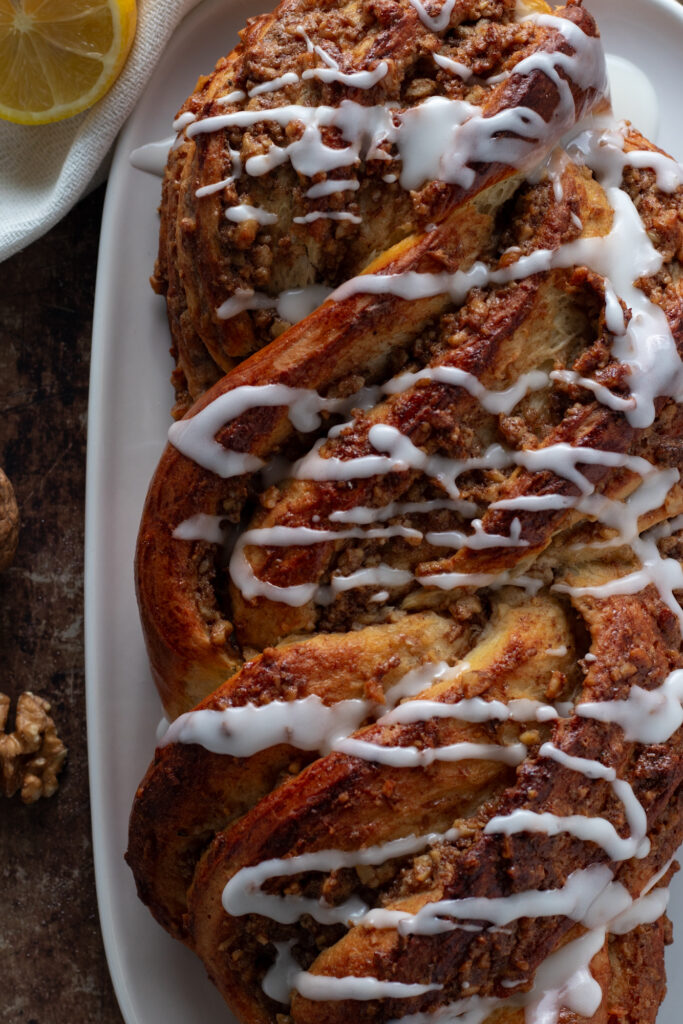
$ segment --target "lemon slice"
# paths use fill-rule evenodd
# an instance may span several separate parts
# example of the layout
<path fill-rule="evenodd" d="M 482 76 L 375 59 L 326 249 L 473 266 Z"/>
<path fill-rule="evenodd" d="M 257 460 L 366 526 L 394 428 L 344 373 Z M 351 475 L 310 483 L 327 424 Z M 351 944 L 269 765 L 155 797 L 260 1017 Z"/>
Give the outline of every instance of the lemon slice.
<path fill-rule="evenodd" d="M 122 69 L 135 34 L 136 16 L 135 0 L 0 0 L 0 118 L 22 124 L 41 124 L 60 120 L 77 114 L 93 104 L 106 93 Z"/>

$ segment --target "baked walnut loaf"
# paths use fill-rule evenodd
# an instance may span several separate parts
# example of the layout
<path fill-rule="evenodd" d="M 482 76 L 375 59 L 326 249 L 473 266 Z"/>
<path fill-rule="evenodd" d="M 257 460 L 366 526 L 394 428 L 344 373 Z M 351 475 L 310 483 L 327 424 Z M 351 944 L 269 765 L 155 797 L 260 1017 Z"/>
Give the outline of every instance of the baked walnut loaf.
<path fill-rule="evenodd" d="M 424 144 L 409 113 L 425 102 L 438 105 L 440 98 L 475 105 L 487 117 L 524 106 L 548 122 L 542 141 L 527 127 L 517 139 L 515 152 L 531 163 L 596 101 L 603 84 L 596 73 L 567 79 L 575 104 L 568 104 L 557 84 L 533 67 L 523 74 L 511 73 L 525 56 L 572 53 L 571 41 L 553 25 L 519 19 L 517 0 L 454 0 L 444 25 L 435 32 L 410 0 L 368 0 L 320 4 L 311 0 L 284 0 L 273 13 L 249 20 L 240 45 L 205 78 L 178 114 L 179 143 L 171 152 L 163 189 L 159 256 L 153 283 L 166 297 L 177 367 L 174 376 L 177 416 L 236 363 L 283 332 L 300 309 L 319 305 L 332 288 L 359 272 L 375 258 L 443 217 L 470 195 L 509 174 L 504 137 L 473 166 L 474 176 L 451 174 L 451 182 L 435 180 L 423 171 Z M 563 11 L 587 34 L 596 33 L 591 18 L 577 5 Z M 269 120 L 274 108 L 294 107 L 289 124 Z M 395 133 L 388 104 L 403 114 L 402 131 Z M 330 125 L 331 108 L 343 111 Z M 362 123 L 353 121 L 361 106 Z M 413 156 L 401 160 L 409 146 Z"/>
<path fill-rule="evenodd" d="M 150 488 L 140 528 L 136 567 L 140 611 L 154 677 L 171 724 L 135 797 L 127 856 L 141 897 L 165 929 L 195 950 L 238 1018 L 249 1024 L 340 1024 L 364 1022 L 527 1024 L 654 1022 L 664 991 L 667 887 L 683 832 L 683 489 L 682 484 L 683 192 L 680 167 L 627 124 L 616 125 L 605 110 L 604 70 L 596 26 L 578 3 L 554 12 L 499 2 L 305 4 L 286 0 L 273 14 L 251 21 L 238 46 L 182 109 L 164 188 L 158 282 L 167 292 L 180 408 L 201 397 L 175 425 Z M 297 287 L 306 290 L 297 324 L 285 322 Z"/>

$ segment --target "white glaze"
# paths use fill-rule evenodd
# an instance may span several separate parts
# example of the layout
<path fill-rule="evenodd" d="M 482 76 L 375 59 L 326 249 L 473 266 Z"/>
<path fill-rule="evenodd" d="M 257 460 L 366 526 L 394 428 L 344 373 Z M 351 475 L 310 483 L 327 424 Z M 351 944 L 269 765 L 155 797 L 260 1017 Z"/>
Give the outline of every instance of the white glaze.
<path fill-rule="evenodd" d="M 348 221 L 355 224 L 362 223 L 362 218 L 347 211 L 312 211 L 305 215 L 293 217 L 293 222 L 299 224 L 304 224 L 313 222 L 320 219 L 326 219 L 334 221 Z"/>
<path fill-rule="evenodd" d="M 360 186 L 360 182 L 356 179 L 329 179 L 312 186 L 306 192 L 306 197 L 311 199 L 318 198 L 346 191 L 357 191 Z"/>
<path fill-rule="evenodd" d="M 356 923 L 362 926 L 379 929 L 395 928 L 401 934 L 433 935 L 454 930 L 461 920 L 483 922 L 501 927 L 525 917 L 566 916 L 575 921 L 582 921 L 592 905 L 612 881 L 614 873 L 605 865 L 594 865 L 572 873 L 561 889 L 530 890 L 502 897 L 467 897 L 459 899 L 444 899 L 427 904 L 414 914 L 401 910 L 372 909 Z"/>
<path fill-rule="evenodd" d="M 242 223 L 250 220 L 254 220 L 263 225 L 267 225 L 276 223 L 278 219 L 277 215 L 264 209 L 247 204 L 239 204 L 228 208 L 225 210 L 225 217 L 230 221 L 237 223 Z"/>
<path fill-rule="evenodd" d="M 355 88 L 364 89 L 372 88 L 384 78 L 388 71 L 388 63 L 382 59 L 372 70 L 363 70 L 347 73 L 342 72 L 338 67 L 315 68 L 304 71 L 302 75 L 303 80 L 314 78 L 318 79 L 325 83 L 336 82 Z"/>
<path fill-rule="evenodd" d="M 584 89 L 591 87 L 601 94 L 607 88 L 604 61 L 599 39 L 586 36 L 576 25 L 564 19 L 548 15 L 535 15 L 533 20 L 564 35 L 577 52 L 573 55 L 556 52 L 537 52 L 516 64 L 515 74 L 528 75 L 540 70 L 552 79 L 561 98 L 549 124 L 530 108 L 504 109 L 485 119 L 479 109 L 466 102 L 433 95 L 416 107 L 394 114 L 385 107 L 366 106 L 344 99 L 339 107 L 292 105 L 257 110 L 244 110 L 200 119 L 187 127 L 188 136 L 234 126 L 243 128 L 269 119 L 283 126 L 297 120 L 304 125 L 303 137 L 283 147 L 272 145 L 264 155 L 251 157 L 246 164 L 247 173 L 261 175 L 289 159 L 297 172 L 306 176 L 354 164 L 359 159 L 385 159 L 389 156 L 380 146 L 394 144 L 402 164 L 400 179 L 403 188 L 417 188 L 428 180 L 438 179 L 468 188 L 476 178 L 472 163 L 497 162 L 523 168 L 538 150 L 540 141 L 556 137 L 573 124 L 576 114 L 570 88 L 558 69 L 568 73 Z M 303 77 L 318 76 L 368 88 L 386 74 L 385 61 L 372 70 L 344 75 L 330 57 L 306 37 L 308 47 L 324 58 L 327 68 L 306 70 Z M 322 143 L 321 127 L 337 126 L 350 146 L 335 150 Z M 440 16 L 453 1 L 448 0 Z"/>
<path fill-rule="evenodd" d="M 279 384 L 269 384 L 260 386 L 243 385 L 222 394 L 193 416 L 176 422 L 169 428 L 169 441 L 183 454 L 205 468 L 225 478 L 256 470 L 263 466 L 263 460 L 256 456 L 227 449 L 214 439 L 222 428 L 247 411 L 264 407 L 286 407 L 291 422 L 298 430 L 311 431 L 320 424 L 320 411 L 344 409 L 344 400 L 322 398 L 316 391 Z"/>
<path fill-rule="evenodd" d="M 443 294 L 449 295 L 454 303 L 461 303 L 471 288 L 520 280 L 531 274 L 554 269 L 585 265 L 602 275 L 632 310 L 633 316 L 627 327 L 620 311 L 616 323 L 613 312 L 611 328 L 616 335 L 612 350 L 615 357 L 629 366 L 633 405 L 624 413 L 632 426 L 643 428 L 652 424 L 654 417 L 654 399 L 660 396 L 683 398 L 683 369 L 667 319 L 661 308 L 652 303 L 634 283 L 637 279 L 655 274 L 662 267 L 662 256 L 655 249 L 630 198 L 617 187 L 608 187 L 606 193 L 614 212 L 612 230 L 604 237 L 582 238 L 553 250 L 538 250 L 503 268 L 495 270 L 477 261 L 468 271 L 432 273 L 365 274 L 351 279 L 335 291 L 332 297 L 340 301 L 355 293 L 390 294 L 409 300 L 428 298 Z"/>
<path fill-rule="evenodd" d="M 321 923 L 352 922 L 366 914 L 368 907 L 355 895 L 336 907 L 322 901 L 296 895 L 282 895 L 263 893 L 262 886 L 268 879 L 293 876 L 305 871 L 329 872 L 340 868 L 383 864 L 392 859 L 412 855 L 438 843 L 455 839 L 459 833 L 453 828 L 447 832 L 404 837 L 381 844 L 350 851 L 334 850 L 323 850 L 286 858 L 274 858 L 239 870 L 228 882 L 223 891 L 222 902 L 226 912 L 235 916 L 259 913 L 281 923 L 295 923 L 305 912 Z"/>
<path fill-rule="evenodd" d="M 176 539 L 188 541 L 202 541 L 222 545 L 225 539 L 225 532 L 222 525 L 225 521 L 225 516 L 198 513 L 180 523 L 174 530 L 172 536 Z"/>
<path fill-rule="evenodd" d="M 249 90 L 248 95 L 250 98 L 281 89 L 289 85 L 299 82 L 299 76 L 293 72 L 287 72 L 284 74 L 274 79 L 267 81 L 256 86 Z"/>
<path fill-rule="evenodd" d="M 288 743 L 300 750 L 318 750 L 322 753 L 328 752 L 340 736 L 346 736 L 357 729 L 373 707 L 371 702 L 359 699 L 342 700 L 328 706 L 315 694 L 291 701 L 274 700 L 264 705 L 249 704 L 229 707 L 222 710 L 200 709 L 184 713 L 171 724 L 159 745 L 165 746 L 171 743 L 197 744 L 214 753 L 236 757 L 247 757 L 277 744 Z"/>
<path fill-rule="evenodd" d="M 627 741 L 651 744 L 666 743 L 683 723 L 683 669 L 672 672 L 658 688 L 646 690 L 637 685 L 631 685 L 626 699 L 599 702 L 581 703 L 576 706 L 576 714 L 582 717 L 622 726 Z"/>
<path fill-rule="evenodd" d="M 476 697 L 463 699 L 450 703 L 425 699 L 411 700 L 388 712 L 379 719 L 379 724 L 412 723 L 437 718 L 455 719 L 473 723 L 509 720 L 519 722 L 546 721 L 557 718 L 566 711 L 568 705 L 560 704 L 556 707 L 539 701 L 523 698 L 513 699 L 507 702 Z M 462 671 L 456 672 L 452 676 L 446 671 L 434 677 L 434 681 L 454 681 Z"/>
<path fill-rule="evenodd" d="M 545 388 L 548 384 L 548 374 L 543 371 L 531 371 L 521 375 L 508 389 L 497 391 L 486 388 L 476 376 L 457 367 L 441 365 L 428 367 L 415 373 L 404 373 L 385 384 L 383 389 L 386 394 L 394 394 L 401 393 L 415 386 L 418 382 L 426 380 L 463 388 L 476 399 L 486 411 L 495 414 L 509 414 L 515 407 L 529 392 Z"/>
<path fill-rule="evenodd" d="M 540 270 L 586 264 L 606 278 L 607 324 L 616 336 L 614 354 L 631 368 L 632 398 L 623 399 L 597 383 L 567 371 L 554 371 L 549 377 L 589 389 L 605 406 L 625 412 L 633 426 L 648 426 L 654 415 L 654 399 L 662 394 L 681 398 L 683 377 L 665 318 L 633 284 L 640 276 L 656 272 L 661 263 L 617 180 L 607 187 L 616 220 L 608 239 L 582 239 L 553 253 L 534 253 L 501 272 L 479 265 L 462 275 L 403 275 L 400 281 L 366 275 L 357 291 L 373 290 L 391 292 L 410 299 L 445 293 L 459 303 L 471 287 L 513 281 Z M 675 479 L 630 456 L 555 445 L 537 452 L 507 453 L 495 446 L 480 459 L 459 462 L 426 455 L 395 429 L 377 424 L 370 439 L 378 454 L 347 461 L 320 458 L 317 448 L 297 465 L 296 475 L 306 479 L 354 480 L 381 473 L 417 469 L 432 475 L 450 495 L 440 506 L 458 508 L 457 475 L 477 465 L 501 468 L 520 464 L 532 471 L 551 469 L 578 486 L 579 498 L 549 495 L 539 499 L 527 496 L 496 504 L 501 508 L 577 508 L 612 526 L 626 508 L 626 525 L 619 524 L 619 539 L 629 536 L 643 564 L 642 570 L 602 588 L 563 588 L 572 595 L 636 592 L 653 580 L 670 607 L 683 576 L 652 550 L 656 541 L 637 538 L 637 515 L 658 506 Z M 401 186 L 416 188 L 431 176 L 466 185 L 472 174 L 469 163 L 482 159 L 499 159 L 522 166 L 540 126 L 532 117 L 505 112 L 496 125 L 484 125 L 477 109 L 435 97 L 402 116 L 385 116 L 378 107 L 359 110 L 349 104 L 336 116 L 321 107 L 300 118 L 306 126 L 302 140 L 249 161 L 247 173 L 260 174 L 289 158 L 297 171 L 309 175 L 382 155 L 379 146 L 394 145 L 402 163 Z M 666 894 L 658 889 L 633 902 L 605 868 L 589 869 L 570 878 L 563 889 L 517 894 L 507 900 L 459 900 L 430 905 L 421 920 L 395 919 L 404 931 L 455 926 L 450 918 L 469 917 L 502 925 L 520 917 L 562 913 L 585 922 L 591 931 L 547 959 L 538 972 L 531 992 L 521 997 L 529 1024 L 555 1023 L 562 1005 L 586 1016 L 595 1012 L 602 995 L 588 968 L 591 958 L 604 942 L 607 924 L 620 934 L 644 920 L 655 920 L 666 906 Z M 547 743 L 540 753 L 589 778 L 607 780 L 624 804 L 632 835 L 623 840 L 610 823 L 577 815 L 564 818 L 521 811 L 489 823 L 486 831 L 511 833 L 529 828 L 554 833 L 565 830 L 603 846 L 616 859 L 642 855 L 646 847 L 644 814 L 629 785 L 603 764 L 569 755 Z M 627 738 L 643 742 L 665 742 L 682 721 L 683 674 L 673 673 L 657 691 L 646 692 L 634 686 L 626 700 L 580 705 L 577 714 L 623 725 Z M 295 921 L 301 913 L 321 914 L 318 920 L 359 921 L 369 927 L 374 916 L 393 912 L 361 910 L 352 899 L 337 909 L 315 901 L 315 909 L 255 891 L 265 878 L 305 870 L 331 870 L 342 865 L 383 862 L 398 847 L 387 844 L 371 853 L 381 860 L 344 860 L 355 855 L 332 851 L 305 856 L 325 858 L 302 867 L 298 858 L 268 863 L 271 874 L 261 875 L 262 864 L 246 887 L 261 909 L 226 909 L 234 913 L 264 913 L 264 900 L 273 899 L 278 920 Z M 285 944 L 278 944 L 279 982 L 272 968 L 265 984 L 284 1002 L 292 986 L 311 999 L 402 997 L 428 991 L 436 986 L 406 986 L 373 978 L 327 978 L 300 971 Z M 586 88 L 601 76 L 597 47 L 575 26 L 554 17 L 535 16 L 537 22 L 560 30 L 584 61 L 558 54 L 534 54 L 516 67 L 520 75 L 541 69 L 559 87 L 561 102 L 551 124 L 570 117 L 568 90 L 557 69 L 567 71 Z M 388 712 L 381 721 L 418 721 L 430 717 L 461 717 L 466 721 L 551 719 L 559 710 L 530 701 L 523 707 L 465 700 L 452 706 L 416 700 Z M 547 386 L 547 375 L 526 375 L 505 392 L 488 392 L 477 379 L 454 368 L 441 367 L 403 376 L 405 388 L 424 378 L 466 388 L 488 412 L 509 412 L 530 388 Z M 643 483 L 628 505 L 599 499 L 578 464 L 627 467 L 642 475 Z M 616 143 L 604 143 L 601 164 L 620 179 L 624 166 L 654 168 L 660 188 L 673 189 L 682 179 L 673 162 L 648 153 L 626 155 Z M 470 744 L 427 750 L 373 746 L 372 759 L 388 754 L 414 764 L 442 755 L 518 757 L 521 750 Z M 430 542 L 453 546 L 512 546 L 522 543 L 512 530 L 508 539 L 484 534 L 476 519 L 471 537 L 455 530 L 427 535 Z M 303 75 L 369 88 L 378 69 L 342 76 L 335 61 L 306 39 L 308 48 L 320 55 L 326 65 Z M 382 510 L 356 508 L 332 514 L 333 522 L 367 524 L 400 515 L 399 502 Z M 483 1021 L 503 1001 L 472 998 L 447 1009 L 469 1024 Z M 238 292 L 221 307 L 224 316 L 248 308 L 272 308 L 280 299 Z M 337 592 L 350 586 L 376 584 L 398 571 L 382 565 L 376 569 L 362 569 L 336 583 Z M 494 585 L 514 581 L 507 576 L 444 574 L 444 585 Z M 410 0 L 422 20 L 436 32 L 447 25 L 455 0 L 446 0 L 437 16 L 429 16 L 418 0 Z M 330 154 L 322 144 L 319 128 L 336 123 L 350 146 Z M 446 674 L 448 667 L 430 665 L 419 668 L 407 688 L 420 689 Z M 339 723 L 325 732 L 316 707 L 316 719 L 301 727 L 310 741 L 324 733 L 324 744 L 334 745 Z M 308 198 L 359 187 L 354 179 L 311 186 Z M 310 425 L 325 406 L 319 396 L 310 397 L 303 420 Z M 280 719 L 272 735 L 293 737 L 292 726 L 282 723 L 282 708 L 276 706 L 271 715 Z M 557 200 L 561 199 L 560 165 L 548 167 Z M 446 1018 L 443 1010 L 432 1014 L 413 1015 L 402 1020 L 435 1022 Z M 518 131 L 518 139 L 501 147 L 493 131 Z M 345 531 L 316 531 L 312 542 L 343 538 Z M 277 108 L 271 119 L 287 125 L 295 108 Z M 435 55 L 438 64 L 464 76 L 463 67 Z M 337 750 L 351 745 L 357 753 L 363 741 L 336 739 Z M 599 872 L 610 875 L 599 893 L 591 888 Z M 635 312 L 627 328 L 619 299 Z M 297 220 L 304 223 L 330 214 L 313 212 Z M 264 545 L 274 544 L 272 528 L 260 537 Z M 355 219 L 344 210 L 332 219 Z M 301 396 L 288 395 L 287 404 L 295 405 Z M 567 651 L 559 647 L 546 653 L 561 656 Z M 343 728 L 352 730 L 355 719 L 352 714 Z M 256 122 L 242 119 L 226 123 L 247 125 Z M 319 587 L 313 591 L 323 601 L 326 596 Z M 346 284 L 336 295 L 351 294 Z M 223 462 L 214 451 L 209 461 Z M 430 511 L 426 503 L 412 511 Z M 267 729 L 258 742 L 268 742 Z M 300 715 L 289 706 L 285 714 Z M 285 404 L 258 400 L 256 404 Z"/>
<path fill-rule="evenodd" d="M 265 597 L 296 607 L 314 599 L 326 604 L 335 594 L 358 586 L 381 585 L 399 585 L 413 581 L 412 573 L 381 566 L 359 570 L 346 577 L 334 576 L 328 586 L 310 583 L 279 586 L 257 577 L 244 553 L 246 546 L 306 546 L 319 543 L 337 542 L 352 538 L 373 539 L 388 539 L 392 537 L 421 537 L 421 532 L 400 526 L 371 529 L 353 528 L 339 531 L 312 529 L 308 527 L 276 526 L 245 531 L 236 542 L 230 561 L 229 570 L 231 578 L 245 598 Z"/>
<path fill-rule="evenodd" d="M 458 762 L 466 760 L 479 760 L 494 761 L 513 766 L 519 765 L 524 759 L 527 753 L 527 747 L 521 743 L 507 745 L 461 742 L 442 746 L 419 748 L 415 746 L 400 746 L 380 745 L 352 737 L 335 741 L 334 747 L 335 751 L 364 760 L 393 767 L 409 768 L 416 767 L 426 767 L 436 762 Z"/>
<path fill-rule="evenodd" d="M 301 995 L 312 1001 L 322 1001 L 344 999 L 349 999 L 362 1001 L 386 998 L 411 998 L 433 991 L 437 991 L 444 987 L 439 984 L 419 984 L 380 980 L 372 976 L 352 976 L 336 977 L 324 975 L 318 975 L 302 971 L 293 978 L 293 985 Z"/>
<path fill-rule="evenodd" d="M 166 166 L 170 150 L 177 136 L 172 136 L 158 141 L 148 143 L 131 151 L 129 158 L 131 165 L 137 169 L 160 177 L 164 176 Z"/>
<path fill-rule="evenodd" d="M 216 103 L 219 105 L 228 105 L 238 103 L 246 99 L 246 93 L 242 90 L 234 90 L 223 96 L 217 98 Z"/>
<path fill-rule="evenodd" d="M 570 770 L 578 772 L 590 779 L 603 779 L 610 782 L 615 795 L 621 800 L 631 833 L 629 837 L 621 838 L 612 823 L 600 817 L 591 817 L 583 815 L 558 815 L 548 812 L 539 813 L 519 808 L 506 815 L 495 816 L 485 825 L 484 833 L 512 835 L 522 832 L 541 832 L 551 836 L 568 833 L 581 840 L 595 843 L 603 848 L 613 860 L 618 862 L 635 857 L 642 858 L 649 852 L 650 844 L 646 837 L 647 821 L 644 809 L 637 800 L 629 783 L 617 778 L 615 770 L 598 762 L 568 755 L 550 743 L 544 743 L 540 749 L 539 756 L 551 758 Z"/>
<path fill-rule="evenodd" d="M 602 999 L 602 990 L 590 973 L 590 962 L 603 946 L 608 933 L 623 934 L 642 924 L 652 923 L 660 916 L 668 901 L 668 890 L 649 890 L 668 870 L 669 864 L 648 883 L 638 898 L 632 900 L 618 883 L 611 883 L 595 903 L 600 906 L 587 933 L 563 946 L 544 960 L 537 970 L 531 989 L 524 993 L 513 993 L 505 998 L 471 996 L 438 1008 L 433 1012 L 420 1012 L 392 1020 L 389 1024 L 449 1024 L 456 1021 L 460 1024 L 483 1024 L 494 1011 L 506 1008 L 524 1008 L 526 1024 L 558 1024 L 562 1007 L 585 1017 L 595 1015 Z M 503 983 L 505 987 L 512 988 L 528 981 L 521 977 L 518 982 Z M 584 920 L 590 920 L 590 908 Z"/>
<path fill-rule="evenodd" d="M 454 74 L 462 80 L 466 82 L 472 77 L 472 70 L 466 65 L 441 54 L 434 53 L 432 56 L 435 62 L 439 67 L 447 70 Z"/>

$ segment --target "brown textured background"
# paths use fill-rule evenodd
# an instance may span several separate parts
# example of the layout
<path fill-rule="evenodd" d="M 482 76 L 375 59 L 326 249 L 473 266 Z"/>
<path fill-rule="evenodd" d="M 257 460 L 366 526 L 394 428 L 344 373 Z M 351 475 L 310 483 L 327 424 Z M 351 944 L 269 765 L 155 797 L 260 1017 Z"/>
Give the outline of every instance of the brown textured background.
<path fill-rule="evenodd" d="M 99 189 L 79 204 L 53 231 L 0 266 L 0 463 L 14 484 L 22 520 L 19 547 L 13 566 L 0 577 L 0 690 L 14 699 L 28 688 L 50 700 L 56 725 L 69 750 L 59 789 L 53 797 L 26 808 L 18 798 L 0 800 L 0 1020 L 9 1024 L 117 1024 L 123 1022 L 112 990 L 99 930 L 91 844 L 85 718 L 83 632 L 83 548 L 88 377 L 97 252 L 104 190 Z"/>

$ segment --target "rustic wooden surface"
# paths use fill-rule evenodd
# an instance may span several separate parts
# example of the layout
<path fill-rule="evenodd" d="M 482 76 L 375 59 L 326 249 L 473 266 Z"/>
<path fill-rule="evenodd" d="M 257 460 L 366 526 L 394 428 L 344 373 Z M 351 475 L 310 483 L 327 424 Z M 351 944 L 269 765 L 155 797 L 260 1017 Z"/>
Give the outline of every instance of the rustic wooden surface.
<path fill-rule="evenodd" d="M 47 698 L 69 754 L 56 795 L 30 806 L 0 797 L 0 865 L 2 885 L 0 904 L 0 1019 L 10 1024 L 119 1024 L 123 1022 L 112 989 L 99 930 L 91 844 L 85 718 L 83 632 L 83 547 L 88 377 L 97 252 L 104 190 L 99 189 L 79 204 L 52 232 L 0 266 L 0 463 L 14 483 L 22 520 L 19 548 L 13 566 L 0 577 L 0 690 L 14 699 L 27 688 Z"/>

